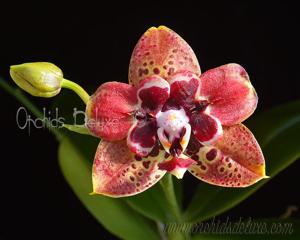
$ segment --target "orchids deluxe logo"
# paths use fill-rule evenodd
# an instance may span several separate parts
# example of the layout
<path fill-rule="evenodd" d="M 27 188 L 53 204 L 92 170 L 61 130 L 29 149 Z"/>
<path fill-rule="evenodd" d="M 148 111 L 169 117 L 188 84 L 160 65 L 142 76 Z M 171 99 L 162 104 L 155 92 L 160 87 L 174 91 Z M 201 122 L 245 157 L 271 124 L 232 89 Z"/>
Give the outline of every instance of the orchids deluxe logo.
<path fill-rule="evenodd" d="M 23 130 L 27 130 L 29 135 L 30 135 L 31 129 L 34 128 L 38 129 L 53 128 L 59 128 L 57 129 L 63 128 L 65 123 L 66 123 L 66 119 L 63 117 L 59 116 L 59 110 L 60 109 L 56 108 L 53 110 L 48 110 L 44 107 L 43 109 L 42 116 L 36 118 L 32 116 L 26 108 L 22 106 L 23 107 L 19 107 L 16 113 L 16 123 L 19 129 Z M 77 123 L 83 119 L 84 119 L 84 121 L 87 119 L 84 111 L 78 110 L 74 107 L 72 116 L 74 125 L 81 125 Z"/>
<path fill-rule="evenodd" d="M 119 120 L 117 119 L 102 116 L 98 116 L 98 111 L 96 111 L 94 118 L 88 118 L 88 117 L 85 111 L 77 110 L 77 108 L 73 108 L 72 120 L 68 120 L 68 125 L 64 117 L 59 116 L 59 111 L 58 107 L 53 110 L 47 110 L 44 106 L 42 116 L 35 118 L 31 116 L 29 112 L 26 108 L 22 106 L 17 110 L 16 115 L 16 123 L 19 129 L 23 130 L 27 130 L 30 136 L 31 128 L 42 129 L 59 128 L 68 127 L 65 125 L 72 126 L 73 129 L 77 127 L 81 128 L 87 126 L 95 128 L 96 127 L 100 129 L 104 129 L 106 124 L 108 124 L 114 128 L 116 128 L 119 124 Z M 84 124 L 81 123 L 84 122 Z"/>

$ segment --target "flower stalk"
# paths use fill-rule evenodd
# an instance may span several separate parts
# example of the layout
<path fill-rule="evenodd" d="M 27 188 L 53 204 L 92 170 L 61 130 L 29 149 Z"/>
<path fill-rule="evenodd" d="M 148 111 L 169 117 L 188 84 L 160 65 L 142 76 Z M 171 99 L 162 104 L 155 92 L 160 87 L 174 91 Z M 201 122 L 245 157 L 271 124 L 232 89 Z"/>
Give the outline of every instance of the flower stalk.
<path fill-rule="evenodd" d="M 172 174 L 167 174 L 160 182 L 162 188 L 164 192 L 166 200 L 167 200 L 168 206 L 172 215 L 171 220 L 175 220 L 175 223 L 179 225 L 182 223 L 182 219 L 181 210 L 178 203 L 175 192 L 172 178 Z M 167 230 L 168 236 L 170 240 L 181 240 L 186 239 L 185 234 L 179 230 L 182 230 L 179 228 L 174 231 L 171 229 L 166 228 Z"/>
<path fill-rule="evenodd" d="M 180 210 L 176 197 L 173 184 L 172 175 L 171 174 L 167 174 L 160 182 L 161 185 L 163 190 L 171 212 L 173 216 L 173 220 L 174 218 L 176 222 L 181 222 L 181 215 Z"/>
<path fill-rule="evenodd" d="M 79 85 L 76 83 L 66 79 L 63 79 L 62 82 L 61 88 L 66 88 L 71 90 L 75 92 L 82 100 L 86 105 L 90 97 L 88 93 Z"/>

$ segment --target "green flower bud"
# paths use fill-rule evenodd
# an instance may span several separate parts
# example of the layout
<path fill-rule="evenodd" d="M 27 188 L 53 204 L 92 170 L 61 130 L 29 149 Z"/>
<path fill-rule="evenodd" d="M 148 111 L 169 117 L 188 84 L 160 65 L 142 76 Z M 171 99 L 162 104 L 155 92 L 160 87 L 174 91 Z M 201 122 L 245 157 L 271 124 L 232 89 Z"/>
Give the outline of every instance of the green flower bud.
<path fill-rule="evenodd" d="M 10 74 L 15 83 L 21 88 L 33 96 L 44 97 L 48 98 L 56 95 L 60 92 L 62 84 L 63 78 L 63 74 L 60 68 L 51 63 L 45 62 L 35 62 L 33 63 L 26 63 L 18 65 L 14 65 L 10 67 Z"/>

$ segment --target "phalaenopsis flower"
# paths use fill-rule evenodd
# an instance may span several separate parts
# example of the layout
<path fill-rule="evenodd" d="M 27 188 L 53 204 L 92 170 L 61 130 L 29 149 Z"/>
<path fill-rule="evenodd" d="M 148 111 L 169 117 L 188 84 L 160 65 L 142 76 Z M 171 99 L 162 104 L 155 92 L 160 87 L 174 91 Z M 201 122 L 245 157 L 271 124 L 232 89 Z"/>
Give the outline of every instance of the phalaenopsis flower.
<path fill-rule="evenodd" d="M 190 46 L 178 35 L 173 31 L 163 26 L 150 28 L 141 38 L 134 49 L 129 66 L 129 84 L 114 82 L 108 82 L 100 86 L 96 92 L 91 96 L 86 108 L 88 119 L 86 125 L 92 133 L 102 139 L 99 145 L 95 156 L 93 168 L 93 192 L 114 197 L 128 196 L 142 192 L 155 184 L 168 172 L 181 179 L 187 170 L 201 180 L 215 185 L 227 187 L 246 187 L 265 177 L 265 164 L 263 155 L 259 146 L 252 133 L 241 123 L 253 113 L 257 105 L 257 95 L 244 68 L 237 64 L 232 63 L 209 70 L 202 74 L 196 57 Z"/>

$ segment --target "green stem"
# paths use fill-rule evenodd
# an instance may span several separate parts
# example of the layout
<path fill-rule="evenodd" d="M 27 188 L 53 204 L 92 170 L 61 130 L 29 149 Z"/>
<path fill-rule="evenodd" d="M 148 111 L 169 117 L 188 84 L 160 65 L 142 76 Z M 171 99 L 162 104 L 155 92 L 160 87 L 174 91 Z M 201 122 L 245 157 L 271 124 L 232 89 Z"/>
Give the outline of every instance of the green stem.
<path fill-rule="evenodd" d="M 173 216 L 177 223 L 181 221 L 181 216 L 180 209 L 178 205 L 174 189 L 174 187 L 171 174 L 166 174 L 166 175 L 160 182 L 162 187 L 165 194 L 165 196 L 171 211 Z"/>
<path fill-rule="evenodd" d="M 178 224 L 179 228 L 178 231 L 170 232 L 168 232 L 169 239 L 172 240 L 181 240 L 185 239 L 185 235 L 184 233 L 180 231 L 180 226 L 179 226 L 182 222 L 181 211 L 176 198 L 173 182 L 171 174 L 167 174 L 160 182 L 161 185 L 163 190 L 169 207 L 173 217 L 172 219 L 174 219 L 176 224 Z"/>
<path fill-rule="evenodd" d="M 66 88 L 72 90 L 82 99 L 85 104 L 87 104 L 88 101 L 90 97 L 88 93 L 79 85 L 76 83 L 66 79 L 63 79 L 61 87 Z"/>
<path fill-rule="evenodd" d="M 20 89 L 16 88 L 13 87 L 4 80 L 1 77 L 0 80 L 0 87 L 1 87 L 8 93 L 13 96 L 20 102 L 31 112 L 37 117 L 43 119 L 44 117 L 42 112 L 26 97 Z M 51 132 L 55 135 L 58 141 L 61 139 L 62 139 L 63 136 L 57 129 L 50 127 L 49 119 L 45 118 L 46 124 Z"/>

